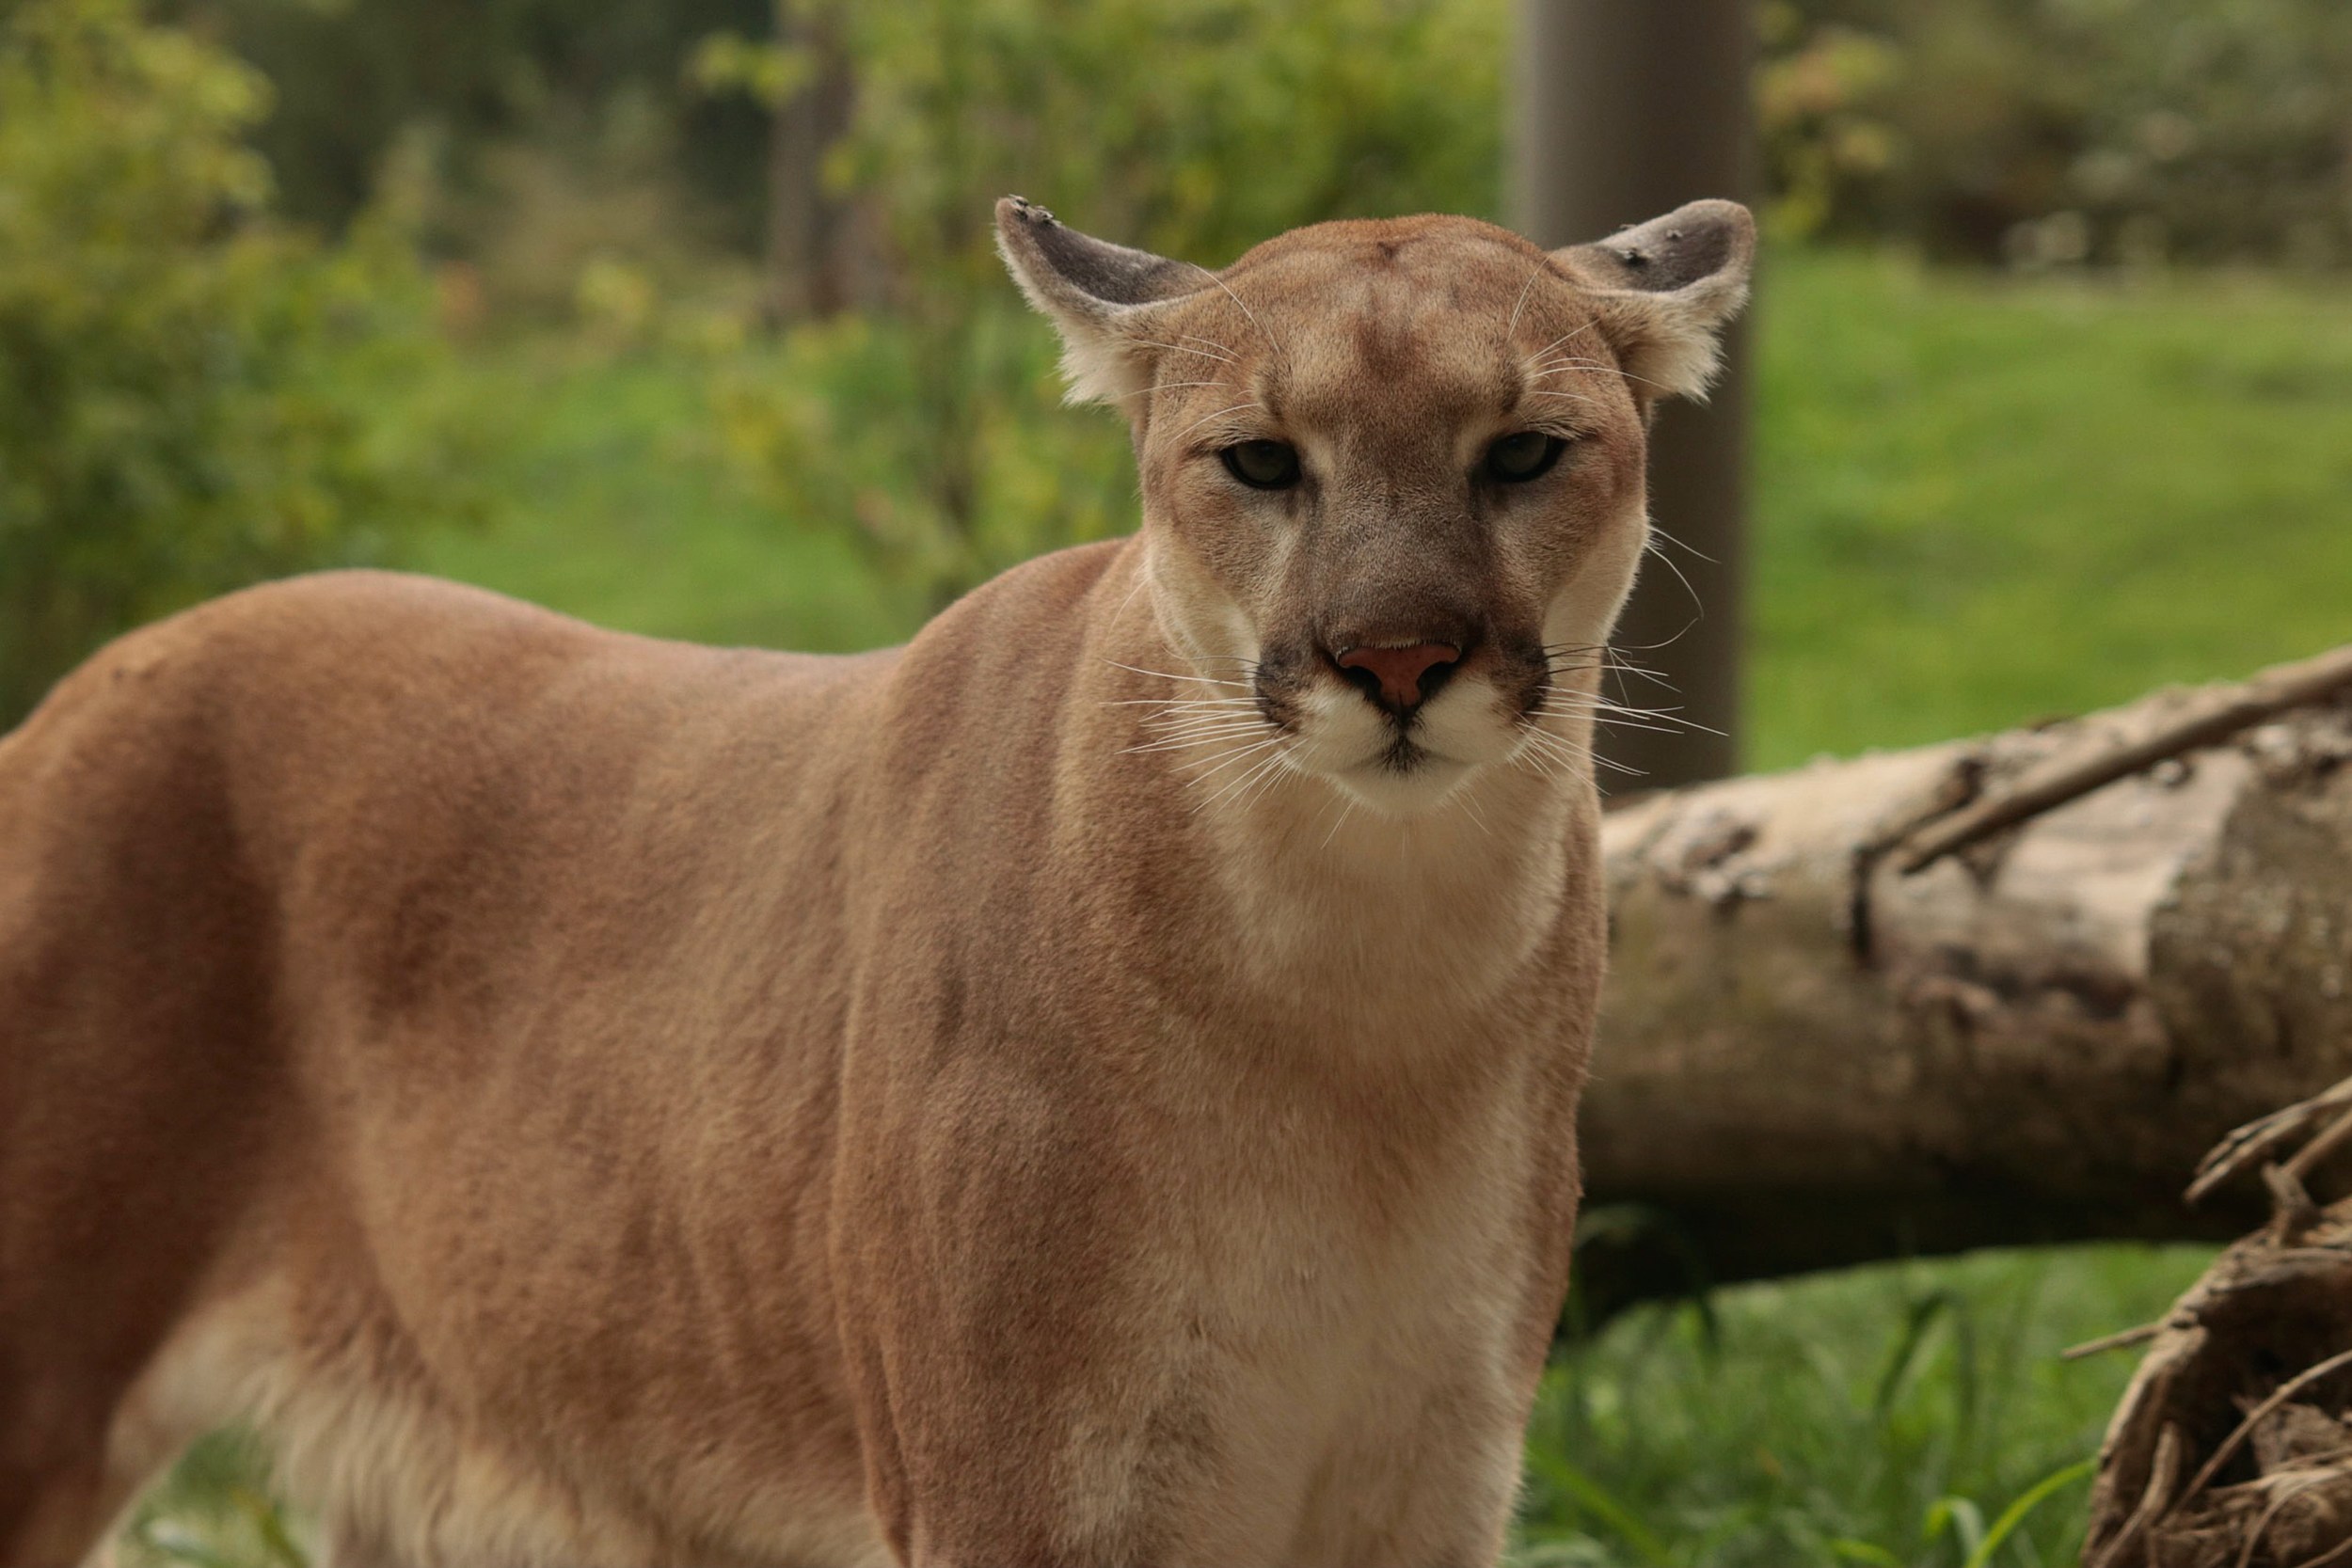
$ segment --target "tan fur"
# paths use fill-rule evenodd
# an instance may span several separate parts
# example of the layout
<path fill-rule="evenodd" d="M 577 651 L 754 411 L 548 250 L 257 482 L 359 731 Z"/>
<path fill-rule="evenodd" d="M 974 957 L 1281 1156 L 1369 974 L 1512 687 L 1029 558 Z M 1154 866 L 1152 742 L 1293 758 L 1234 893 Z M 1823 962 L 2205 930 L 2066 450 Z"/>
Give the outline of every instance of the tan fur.
<path fill-rule="evenodd" d="M 1010 203 L 999 224 L 1016 276 L 1062 328 L 1086 391 L 1116 397 L 1135 426 L 1146 506 L 1137 537 L 1050 555 L 974 592 L 902 650 L 842 659 L 703 649 L 612 634 L 467 588 L 390 575 L 326 575 L 238 594 L 119 641 L 73 675 L 0 749 L 0 1564 L 72 1561 L 188 1437 L 230 1418 L 258 1426 L 343 1568 L 438 1564 L 1477 1564 L 1494 1560 L 1515 1492 L 1519 1434 L 1562 1295 L 1576 1197 L 1574 1116 L 1604 951 L 1586 747 L 1597 658 L 1644 545 L 1645 365 L 1692 391 L 1747 267 L 1746 214 L 1719 203 L 1676 215 L 1706 243 L 1649 283 L 1617 247 L 1547 253 L 1463 218 L 1327 225 L 1282 236 L 1216 276 L 1101 245 Z M 1406 730 L 1342 675 L 1337 652 L 1452 641 L 1466 657 Z M 1554 473 L 1506 492 L 1473 477 L 1490 441 L 1524 428 L 1575 436 Z M 1255 438 L 1295 442 L 1309 483 L 1279 495 L 1242 487 L 1216 451 Z"/>

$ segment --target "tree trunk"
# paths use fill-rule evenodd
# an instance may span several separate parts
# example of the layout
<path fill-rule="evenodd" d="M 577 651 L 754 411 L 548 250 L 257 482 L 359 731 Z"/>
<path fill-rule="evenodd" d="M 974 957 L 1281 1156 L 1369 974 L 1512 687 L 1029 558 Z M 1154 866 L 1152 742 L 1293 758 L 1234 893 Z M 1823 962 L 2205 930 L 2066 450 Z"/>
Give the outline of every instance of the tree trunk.
<path fill-rule="evenodd" d="M 1702 197 L 1753 200 L 1757 162 L 1751 93 L 1756 41 L 1752 0 L 1682 0 L 1673 5 L 1610 0 L 1520 0 L 1515 55 L 1518 98 L 1513 174 L 1514 218 L 1528 236 L 1548 247 L 1595 240 Z M 1744 531 L 1749 326 L 1741 321 L 1725 337 L 1724 372 L 1707 404 L 1672 404 L 1661 409 L 1651 441 L 1650 504 L 1661 534 L 1618 630 L 1618 644 L 1672 680 L 1690 728 L 1623 729 L 1603 735 L 1603 754 L 1660 787 L 1721 777 L 1737 770 L 1744 592 Z"/>
<path fill-rule="evenodd" d="M 769 163 L 769 220 L 764 307 L 771 321 L 780 324 L 832 315 L 861 300 L 855 207 L 828 189 L 822 171 L 827 153 L 850 130 L 855 99 L 853 76 L 829 20 L 792 0 L 776 0 L 778 41 L 789 49 L 806 52 L 812 63 L 812 77 L 776 107 L 771 124 Z"/>
<path fill-rule="evenodd" d="M 1637 798 L 1604 820 L 1614 963 L 1581 1127 L 1592 1224 L 1580 1267 L 1597 1307 L 1687 1288 L 1907 1254 L 2092 1238 L 2233 1238 L 2261 1218 L 2260 1192 L 2227 1191 L 2191 1210 L 2181 1192 L 2199 1157 L 2227 1129 L 2352 1073 L 2352 648 L 2234 687 L 2169 691 L 2082 721 Z M 2139 769 L 2066 800 L 2089 779 Z M 2026 819 L 2000 825 L 2009 802 Z"/>

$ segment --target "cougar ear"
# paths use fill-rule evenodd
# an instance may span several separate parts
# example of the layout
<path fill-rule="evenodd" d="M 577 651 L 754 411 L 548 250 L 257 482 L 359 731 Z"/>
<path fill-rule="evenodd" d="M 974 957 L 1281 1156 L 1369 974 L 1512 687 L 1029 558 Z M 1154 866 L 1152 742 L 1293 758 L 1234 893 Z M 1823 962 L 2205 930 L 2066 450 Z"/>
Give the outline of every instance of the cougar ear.
<path fill-rule="evenodd" d="M 1150 385 L 1151 331 L 1146 324 L 1154 307 L 1207 287 L 1211 276 L 1202 268 L 1096 239 L 1060 224 L 1049 211 L 1017 196 L 998 201 L 995 215 L 998 247 L 1010 273 L 1031 303 L 1056 324 L 1064 345 L 1063 368 L 1073 402 L 1115 400 Z"/>
<path fill-rule="evenodd" d="M 1571 246 L 1551 253 L 1582 283 L 1599 306 L 1600 324 L 1629 376 L 1638 402 L 1677 394 L 1702 400 L 1720 365 L 1720 332 L 1745 303 L 1756 244 L 1755 223 L 1747 208 L 1729 200 L 1700 200 L 1595 244 Z"/>

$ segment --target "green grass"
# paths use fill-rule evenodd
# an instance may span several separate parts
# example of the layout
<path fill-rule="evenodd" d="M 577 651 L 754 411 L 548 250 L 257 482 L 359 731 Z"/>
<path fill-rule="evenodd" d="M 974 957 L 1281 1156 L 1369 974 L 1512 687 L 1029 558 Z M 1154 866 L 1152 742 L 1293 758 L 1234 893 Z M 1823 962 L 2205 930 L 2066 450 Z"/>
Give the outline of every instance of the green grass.
<path fill-rule="evenodd" d="M 491 527 L 445 530 L 423 538 L 405 565 L 497 589 L 616 628 L 721 644 L 760 644 L 847 652 L 903 639 L 920 621 L 915 602 L 884 582 L 849 531 L 774 517 L 724 463 L 707 403 L 707 363 L 691 355 L 600 355 L 558 342 L 530 342 L 468 356 L 450 384 L 433 389 L 431 416 L 486 429 L 481 486 L 494 498 Z"/>
<path fill-rule="evenodd" d="M 2352 640 L 2352 288 L 2237 278 L 2029 284 L 1923 272 L 1893 258 L 1777 255 L 1763 286 L 1751 710 L 1754 766 L 1945 737 L 2124 699 L 2159 681 L 2221 677 Z M 2131 1368 L 2128 1354 L 2061 1365 L 2060 1346 L 2153 1317 L 2203 1263 L 2200 1250 L 2111 1247 L 1911 1262 L 1719 1291 L 1704 1306 L 1637 1309 L 1554 1367 L 1533 1431 L 1522 1562 L 1534 1564 L 2021 1564 L 2071 1562 L 2085 1495 L 2079 1472 Z M 429 538 L 415 563 L 630 629 L 705 640 L 844 649 L 903 636 L 919 612 L 841 528 L 773 516 L 727 474 L 707 410 L 707 361 L 682 353 L 612 358 L 539 343 L 475 354 L 434 400 L 485 432 L 484 484 L 502 499 L 493 525 Z M 278 1561 L 227 1477 L 251 1476 L 249 1455 L 215 1445 L 170 1497 L 169 1523 L 243 1564 Z M 142 1562 L 204 1560 L 151 1548 Z"/>
<path fill-rule="evenodd" d="M 1705 1304 L 1642 1307 L 1564 1356 L 1548 1376 L 1531 1435 L 1521 1563 L 1548 1568 L 1606 1564 L 1776 1568 L 1837 1561 L 1957 1565 L 2018 1498 L 2090 1457 L 2134 1363 L 2129 1354 L 2062 1363 L 2060 1349 L 2158 1315 L 2209 1259 L 2203 1248 L 2116 1246 L 1974 1255 L 1961 1259 L 1903 1262 L 1719 1291 Z M 2002 1565 L 2071 1562 L 2079 1540 L 2086 1477 L 2063 1478 L 1988 1559 Z"/>
<path fill-rule="evenodd" d="M 1917 743 L 2121 701 L 2161 682 L 2225 676 L 2352 640 L 2352 288 L 2286 287 L 2246 278 L 2029 284 L 1922 272 L 1889 259 L 1788 256 L 1763 280 L 1753 659 L 1749 682 L 1756 768 L 1789 766 L 1816 752 Z"/>

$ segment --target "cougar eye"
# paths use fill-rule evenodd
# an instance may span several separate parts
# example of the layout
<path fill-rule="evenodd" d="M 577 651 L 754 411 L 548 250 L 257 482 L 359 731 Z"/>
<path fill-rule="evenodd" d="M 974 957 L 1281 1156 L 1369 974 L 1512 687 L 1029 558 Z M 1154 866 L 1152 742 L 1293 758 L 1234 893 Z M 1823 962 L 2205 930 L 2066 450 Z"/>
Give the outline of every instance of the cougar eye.
<path fill-rule="evenodd" d="M 1484 465 L 1486 477 L 1503 483 L 1524 483 L 1539 477 L 1552 468 L 1567 444 L 1562 438 L 1540 432 L 1521 432 L 1500 438 L 1488 449 Z"/>
<path fill-rule="evenodd" d="M 1243 442 L 1222 450 L 1220 455 L 1228 470 L 1242 483 L 1254 488 L 1270 490 L 1286 488 L 1297 483 L 1301 474 L 1296 450 L 1285 443 L 1267 440 Z"/>

